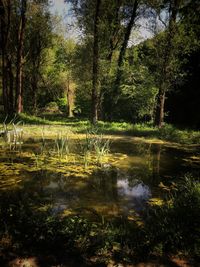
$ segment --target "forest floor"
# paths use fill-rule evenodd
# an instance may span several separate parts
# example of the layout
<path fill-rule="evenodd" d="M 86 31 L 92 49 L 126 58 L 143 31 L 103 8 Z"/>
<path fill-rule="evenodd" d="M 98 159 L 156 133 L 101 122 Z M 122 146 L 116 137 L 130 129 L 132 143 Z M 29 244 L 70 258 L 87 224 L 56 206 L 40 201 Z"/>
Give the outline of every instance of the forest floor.
<path fill-rule="evenodd" d="M 67 118 L 61 114 L 43 114 L 39 116 L 32 116 L 25 114 L 21 114 L 20 116 L 14 119 L 6 119 L 6 124 L 12 126 L 13 121 L 16 125 L 20 123 L 22 128 L 26 130 L 26 132 L 29 136 L 36 137 L 42 136 L 41 130 L 45 131 L 45 135 L 50 137 L 57 136 L 57 133 L 67 131 L 76 134 L 85 134 L 89 130 L 93 129 L 100 134 L 111 135 L 113 139 L 122 136 L 128 137 L 129 136 L 136 138 L 143 139 L 148 142 L 166 142 L 183 144 L 190 145 L 196 145 L 200 144 L 200 131 L 189 129 L 180 129 L 170 124 L 165 124 L 163 128 L 159 129 L 155 127 L 150 123 L 137 124 L 133 124 L 126 122 L 107 122 L 99 121 L 95 127 L 91 125 L 90 121 L 85 119 L 73 118 Z M 3 123 L 5 120 L 5 116 L 0 117 L 0 123 Z M 0 124 L 2 129 L 3 125 Z M 40 125 L 41 127 L 37 127 Z"/>

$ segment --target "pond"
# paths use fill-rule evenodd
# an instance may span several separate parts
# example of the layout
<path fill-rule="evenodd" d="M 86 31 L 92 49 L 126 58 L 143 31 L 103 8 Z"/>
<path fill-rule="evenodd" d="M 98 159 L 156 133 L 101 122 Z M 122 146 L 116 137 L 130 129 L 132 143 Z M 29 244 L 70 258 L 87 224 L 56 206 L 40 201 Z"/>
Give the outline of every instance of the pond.
<path fill-rule="evenodd" d="M 25 195 L 29 195 L 34 202 L 34 208 L 39 209 L 50 209 L 52 214 L 63 214 L 67 216 L 69 214 L 86 213 L 99 214 L 103 216 L 116 216 L 120 214 L 131 215 L 136 215 L 141 213 L 145 208 L 147 203 L 159 203 L 169 191 L 171 186 L 177 183 L 184 173 L 189 172 L 199 172 L 200 163 L 198 146 L 185 147 L 158 142 L 147 142 L 142 139 L 138 140 L 130 137 L 121 137 L 109 139 L 109 154 L 106 150 L 106 145 L 105 137 L 100 140 L 99 143 L 103 149 L 88 152 L 85 148 L 91 145 L 86 138 L 65 138 L 61 136 L 57 139 L 41 138 L 26 138 L 22 144 L 13 146 L 2 142 L 0 150 L 0 194 L 7 195 L 17 194 L 19 199 Z M 13 198 L 9 198 L 11 202 Z"/>

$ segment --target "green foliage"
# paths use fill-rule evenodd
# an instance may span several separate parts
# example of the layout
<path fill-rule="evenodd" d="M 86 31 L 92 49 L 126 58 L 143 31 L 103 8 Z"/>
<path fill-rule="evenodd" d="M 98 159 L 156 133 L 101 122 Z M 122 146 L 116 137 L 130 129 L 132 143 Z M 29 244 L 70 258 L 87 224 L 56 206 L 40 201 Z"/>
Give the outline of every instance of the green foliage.
<path fill-rule="evenodd" d="M 183 143 L 187 144 L 198 143 L 200 142 L 200 135 L 199 131 L 186 130 L 182 130 L 178 129 L 172 125 L 168 124 L 166 124 L 160 129 L 159 130 L 159 135 L 161 139 L 163 139 L 176 142 L 179 143 Z"/>
<path fill-rule="evenodd" d="M 137 124 L 133 124 L 125 122 L 107 122 L 99 121 L 97 125 L 97 132 L 108 134 L 119 134 L 149 138 L 158 138 L 162 140 L 185 144 L 199 144 L 200 140 L 200 132 L 198 131 L 186 129 L 180 129 L 170 124 L 166 124 L 160 129 L 153 127 L 151 123 Z M 68 119 L 65 115 L 61 114 L 46 113 L 41 115 L 41 117 L 32 116 L 27 114 L 22 114 L 15 118 L 15 122 L 23 121 L 26 124 L 39 125 L 37 124 L 46 125 L 54 125 L 55 127 L 54 131 L 56 132 L 59 125 L 68 126 L 75 131 L 81 133 L 86 133 L 91 126 L 88 120 Z M 5 116 L 1 116 L 0 121 L 3 123 Z M 59 131 L 62 130 L 62 126 L 60 126 Z M 10 122 L 12 119 L 10 117 Z"/>
<path fill-rule="evenodd" d="M 126 116 L 125 111 L 126 109 L 126 114 L 130 113 L 131 122 L 132 121 L 136 122 L 144 120 L 151 121 L 153 120 L 155 106 L 156 104 L 156 96 L 158 93 L 158 89 L 155 84 L 154 79 L 149 70 L 144 64 L 144 62 L 140 58 L 144 55 L 141 55 L 141 50 L 139 54 L 138 48 L 131 48 L 128 52 L 126 64 L 124 64 L 123 76 L 121 88 L 121 92 L 122 102 L 121 106 L 125 106 L 126 107 L 122 116 L 122 118 Z"/>
<path fill-rule="evenodd" d="M 51 102 L 47 104 L 44 109 L 44 113 L 59 113 L 59 107 L 57 103 L 55 102 Z"/>
<path fill-rule="evenodd" d="M 60 112 L 61 111 L 64 113 L 66 113 L 67 107 L 68 102 L 67 104 L 67 98 L 65 97 L 63 98 L 58 98 L 56 102 L 57 102 Z"/>
<path fill-rule="evenodd" d="M 149 214 L 147 220 L 146 227 L 147 225 L 147 232 L 153 246 L 151 249 L 154 249 L 158 243 L 161 248 L 162 246 L 162 253 L 171 252 L 176 253 L 180 251 L 194 255 L 198 257 L 200 256 L 200 241 L 199 237 L 200 233 L 200 221 L 199 217 L 200 207 L 200 182 L 198 177 L 191 177 L 190 175 L 186 175 L 185 177 L 177 187 L 178 189 L 171 194 L 165 205 L 159 207 L 155 207 L 149 210 Z"/>

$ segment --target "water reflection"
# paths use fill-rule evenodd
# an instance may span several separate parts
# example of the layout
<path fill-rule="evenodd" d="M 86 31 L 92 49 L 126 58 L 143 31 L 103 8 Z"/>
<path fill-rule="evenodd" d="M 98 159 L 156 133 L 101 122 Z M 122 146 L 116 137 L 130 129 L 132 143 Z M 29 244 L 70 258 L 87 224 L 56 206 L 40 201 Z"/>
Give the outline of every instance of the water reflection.
<path fill-rule="evenodd" d="M 127 179 L 121 179 L 117 181 L 117 185 L 119 193 L 122 197 L 126 197 L 128 200 L 128 208 L 133 208 L 137 211 L 143 210 L 146 202 L 151 196 L 151 191 L 149 187 L 142 182 L 136 180 L 134 186 L 130 186 L 129 180 Z"/>
<path fill-rule="evenodd" d="M 84 167 L 69 161 L 57 163 L 53 161 L 47 163 L 38 161 L 36 165 L 36 155 L 32 152 L 39 148 L 40 144 L 39 142 L 23 144 L 23 154 L 16 151 L 7 151 L 2 148 L 0 155 L 0 190 L 6 192 L 12 188 L 13 191 L 21 189 L 24 192 L 33 192 L 37 193 L 38 203 L 42 203 L 43 200 L 51 202 L 53 213 L 61 212 L 66 209 L 75 209 L 80 207 L 87 208 L 91 208 L 107 213 L 111 211 L 116 213 L 123 212 L 127 212 L 132 209 L 139 211 L 143 210 L 149 197 L 159 197 L 162 193 L 158 186 L 161 181 L 165 185 L 169 180 L 173 181 L 180 173 L 194 169 L 194 165 L 189 165 L 182 159 L 197 155 L 198 153 L 165 146 L 160 144 L 133 143 L 125 139 L 121 141 L 113 141 L 111 148 L 111 156 L 117 159 L 117 163 L 110 161 L 102 165 L 102 168 L 93 169 L 90 173 L 86 173 Z M 74 155 L 79 155 L 80 151 L 74 151 Z M 126 155 L 118 160 L 117 156 Z M 51 139 L 49 143 L 54 142 Z"/>

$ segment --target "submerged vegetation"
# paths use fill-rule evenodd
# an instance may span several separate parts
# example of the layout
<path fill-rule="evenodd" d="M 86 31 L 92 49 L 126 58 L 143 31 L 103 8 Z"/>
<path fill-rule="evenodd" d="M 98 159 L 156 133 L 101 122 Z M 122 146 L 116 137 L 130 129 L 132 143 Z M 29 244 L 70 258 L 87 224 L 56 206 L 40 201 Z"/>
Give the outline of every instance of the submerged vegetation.
<path fill-rule="evenodd" d="M 161 145 L 155 138 L 154 141 L 158 147 L 154 147 L 143 139 L 138 140 L 132 151 L 132 138 L 127 145 L 128 153 L 138 153 L 142 156 L 141 167 L 142 172 L 133 168 L 129 175 L 122 171 L 122 162 L 128 160 L 127 154 L 115 152 L 116 142 L 122 142 L 122 152 L 125 145 L 123 140 L 130 137 L 127 135 L 115 140 L 114 136 L 122 131 L 130 134 L 130 125 L 126 123 L 100 123 L 94 127 L 86 121 L 65 121 L 66 125 L 60 125 L 58 120 L 52 125 L 18 125 L 13 122 L 4 123 L 4 129 L 23 129 L 23 143 L 11 141 L 1 138 L 1 150 L 0 167 L 1 171 L 0 194 L 0 231 L 1 235 L 0 244 L 0 252 L 3 256 L 2 263 L 12 258 L 9 254 L 23 257 L 27 255 L 39 255 L 45 257 L 53 252 L 54 257 L 53 262 L 58 263 L 60 259 L 64 262 L 68 256 L 77 258 L 78 261 L 90 264 L 117 262 L 128 263 L 155 258 L 166 261 L 166 255 L 174 255 L 191 259 L 193 264 L 199 260 L 200 254 L 199 226 L 200 198 L 200 180 L 198 171 L 195 176 L 188 174 L 183 177 L 160 178 L 160 169 Z M 144 133 L 150 130 L 155 133 L 154 128 L 136 125 L 134 135 L 146 137 Z M 199 163 L 190 157 L 198 158 L 198 152 L 192 152 L 195 157 L 188 153 L 185 163 L 196 164 L 198 170 Z M 157 193 L 152 195 L 145 183 L 149 184 L 152 174 L 154 178 L 152 182 Z M 141 188 L 146 195 L 140 199 L 140 192 Z M 59 200 L 64 193 L 66 200 Z M 102 133 L 109 133 L 109 139 Z M 132 202 L 137 204 L 132 208 Z M 141 140 L 145 141 L 142 145 Z M 150 154 L 154 152 L 155 156 Z"/>

